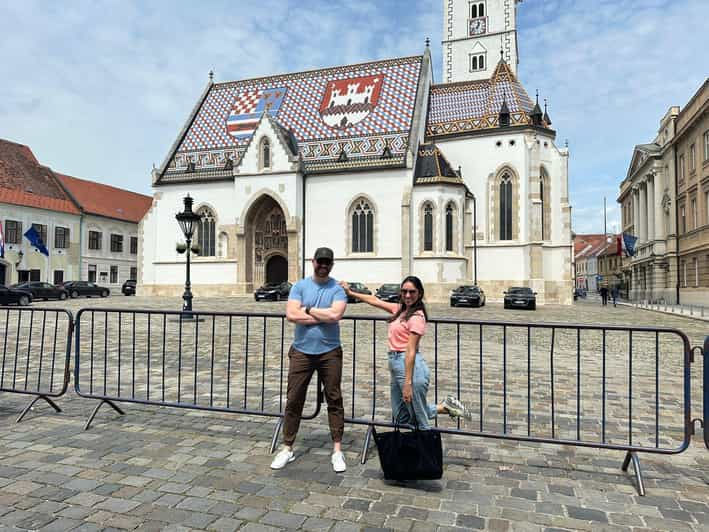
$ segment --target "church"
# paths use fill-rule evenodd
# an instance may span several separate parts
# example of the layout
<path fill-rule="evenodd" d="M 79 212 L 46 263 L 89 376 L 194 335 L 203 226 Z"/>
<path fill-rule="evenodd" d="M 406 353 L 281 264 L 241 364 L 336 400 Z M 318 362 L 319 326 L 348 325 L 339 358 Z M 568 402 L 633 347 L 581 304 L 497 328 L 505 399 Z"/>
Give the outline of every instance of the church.
<path fill-rule="evenodd" d="M 572 247 L 568 179 L 568 149 L 558 147 L 547 109 L 531 98 L 517 77 L 518 61 L 516 11 L 520 0 L 443 0 L 443 82 L 435 84 L 429 42 L 420 55 L 238 81 L 214 82 L 212 75 L 161 166 L 152 170 L 153 202 L 140 227 L 139 292 L 144 295 L 181 295 L 185 278 L 185 257 L 175 250 L 184 239 L 175 218 L 187 193 L 194 199 L 194 209 L 202 215 L 195 237 L 200 253 L 192 259 L 192 288 L 197 297 L 248 294 L 265 282 L 294 281 L 311 273 L 310 260 L 316 247 L 327 246 L 335 250 L 335 278 L 366 283 L 371 289 L 413 274 L 423 279 L 428 301 L 446 301 L 450 290 L 462 284 L 479 284 L 491 301 L 500 300 L 509 286 L 530 286 L 537 294 L 537 303 L 570 304 Z"/>

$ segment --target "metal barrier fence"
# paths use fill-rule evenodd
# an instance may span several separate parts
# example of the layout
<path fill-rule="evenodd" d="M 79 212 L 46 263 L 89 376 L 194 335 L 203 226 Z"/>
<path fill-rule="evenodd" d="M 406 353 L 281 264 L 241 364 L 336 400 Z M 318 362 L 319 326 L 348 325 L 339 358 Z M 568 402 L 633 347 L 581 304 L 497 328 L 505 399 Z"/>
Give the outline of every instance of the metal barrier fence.
<path fill-rule="evenodd" d="M 16 421 L 20 422 L 39 399 L 43 399 L 57 412 L 61 412 L 60 407 L 51 399 L 62 396 L 67 390 L 69 382 L 70 372 L 69 368 L 73 326 L 73 317 L 69 311 L 59 309 L 18 307 L 0 309 L 0 351 L 2 358 L 0 365 L 0 392 L 34 395 L 34 399 L 26 406 Z"/>
<path fill-rule="evenodd" d="M 434 426 L 441 432 L 458 435 L 625 450 L 624 471 L 633 463 L 638 492 L 645 494 L 637 452 L 676 454 L 688 448 L 691 431 L 690 375 L 691 349 L 687 335 L 676 329 L 432 319 L 420 346 L 433 375 L 428 395 L 436 402 L 451 394 L 468 403 L 474 415 L 472 421 L 437 419 Z M 195 313 L 196 319 L 183 319 L 180 312 L 94 308 L 78 311 L 76 323 L 75 391 L 81 396 L 100 400 L 86 423 L 87 429 L 104 402 L 123 414 L 114 402 L 129 402 L 266 416 L 282 418 L 287 374 L 284 358 L 293 330 L 282 314 L 259 313 Z M 385 318 L 369 316 L 349 316 L 340 321 L 344 354 L 342 387 L 347 423 L 369 426 L 362 450 L 362 463 L 366 460 L 372 426 L 391 426 L 390 417 Z M 272 440 L 273 451 L 282 424 L 279 418 Z M 317 417 L 323 397 L 318 393 L 315 412 L 307 418 Z"/>

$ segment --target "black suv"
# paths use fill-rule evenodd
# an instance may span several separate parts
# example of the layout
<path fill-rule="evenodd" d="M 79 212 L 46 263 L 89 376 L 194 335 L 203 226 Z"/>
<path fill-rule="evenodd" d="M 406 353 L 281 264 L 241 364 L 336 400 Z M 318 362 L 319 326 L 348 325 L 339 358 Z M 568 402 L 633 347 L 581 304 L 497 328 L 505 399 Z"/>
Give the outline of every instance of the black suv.
<path fill-rule="evenodd" d="M 504 307 L 505 309 L 517 307 L 518 308 L 525 308 L 531 310 L 536 310 L 536 292 L 533 292 L 531 288 L 525 287 L 511 287 L 504 294 Z"/>
<path fill-rule="evenodd" d="M 0 285 L 0 305 L 6 305 L 14 303 L 20 306 L 28 306 L 32 301 L 32 294 L 28 291 L 13 288 L 9 288 L 3 285 Z"/>
<path fill-rule="evenodd" d="M 384 284 L 376 290 L 376 297 L 384 301 L 391 302 L 399 302 L 401 288 L 399 284 Z"/>
<path fill-rule="evenodd" d="M 268 283 L 262 286 L 255 291 L 254 294 L 255 301 L 269 300 L 274 301 L 287 300 L 292 285 L 287 281 L 279 283 Z"/>
<path fill-rule="evenodd" d="M 122 293 L 126 296 L 135 295 L 136 293 L 136 280 L 126 280 L 123 284 L 121 289 Z"/>
<path fill-rule="evenodd" d="M 454 307 L 459 306 L 469 306 L 480 307 L 485 305 L 485 296 L 484 291 L 475 285 L 463 285 L 465 286 L 460 286 L 451 292 L 450 297 L 450 306 Z"/>
<path fill-rule="evenodd" d="M 107 297 L 111 294 L 109 288 L 102 287 L 92 282 L 86 281 L 69 281 L 62 284 L 63 286 L 68 292 L 71 298 L 76 298 L 83 295 L 88 297 L 93 296 Z"/>

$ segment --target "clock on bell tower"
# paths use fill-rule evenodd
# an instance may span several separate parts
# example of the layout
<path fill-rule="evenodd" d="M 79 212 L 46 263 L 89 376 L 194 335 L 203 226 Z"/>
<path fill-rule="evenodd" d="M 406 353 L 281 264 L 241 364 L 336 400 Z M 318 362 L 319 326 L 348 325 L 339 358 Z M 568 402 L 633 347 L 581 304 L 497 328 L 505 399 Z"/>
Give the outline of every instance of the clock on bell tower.
<path fill-rule="evenodd" d="M 516 6 L 523 0 L 443 0 L 444 16 L 443 48 L 444 66 L 443 78 L 445 82 L 451 82 L 481 79 L 488 79 L 494 70 L 501 50 L 504 59 L 516 75 L 518 60 L 516 26 Z"/>

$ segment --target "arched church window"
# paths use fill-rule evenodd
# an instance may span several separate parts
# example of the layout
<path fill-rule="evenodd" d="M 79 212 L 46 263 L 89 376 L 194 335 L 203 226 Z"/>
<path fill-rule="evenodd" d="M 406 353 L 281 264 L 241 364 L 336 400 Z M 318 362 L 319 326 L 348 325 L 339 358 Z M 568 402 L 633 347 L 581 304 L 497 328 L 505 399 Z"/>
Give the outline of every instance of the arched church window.
<path fill-rule="evenodd" d="M 373 244 L 374 226 L 374 212 L 368 200 L 362 198 L 354 202 L 354 207 L 351 214 L 352 238 L 351 251 L 355 253 L 373 252 L 374 248 Z"/>
<path fill-rule="evenodd" d="M 478 65 L 480 70 L 484 70 L 485 68 L 485 56 L 482 54 L 481 54 L 478 59 Z"/>
<path fill-rule="evenodd" d="M 542 240 L 551 240 L 551 211 L 550 188 L 550 180 L 544 168 L 541 168 L 540 173 L 540 178 L 539 182 L 540 188 L 541 212 L 541 236 Z"/>
<path fill-rule="evenodd" d="M 268 138 L 264 137 L 260 143 L 260 151 L 259 149 L 260 157 L 260 166 L 262 170 L 271 168 L 271 155 L 270 142 Z"/>
<path fill-rule="evenodd" d="M 485 4 L 484 2 L 480 2 L 478 5 L 478 16 L 481 17 L 485 16 Z"/>
<path fill-rule="evenodd" d="M 197 226 L 197 241 L 200 248 L 200 256 L 215 256 L 215 242 L 216 238 L 215 231 L 215 215 L 208 207 L 203 207 L 198 210 L 198 214 L 203 215 Z"/>
<path fill-rule="evenodd" d="M 433 251 L 433 207 L 431 203 L 426 203 L 423 210 L 424 226 L 424 234 L 423 251 Z"/>
<path fill-rule="evenodd" d="M 475 3 L 474 2 L 471 6 L 471 18 L 477 18 L 478 14 L 477 15 L 478 11 L 477 4 Z"/>
<path fill-rule="evenodd" d="M 478 57 L 474 55 L 473 57 L 472 55 L 472 70 L 478 70 Z"/>
<path fill-rule="evenodd" d="M 449 203 L 446 208 L 445 227 L 446 251 L 453 251 L 453 245 L 454 237 L 453 233 L 454 229 L 454 211 L 453 204 Z"/>
<path fill-rule="evenodd" d="M 512 182 L 509 174 L 505 173 L 500 180 L 499 189 L 500 204 L 499 209 L 499 240 L 512 240 L 512 211 L 513 207 L 512 202 Z"/>

